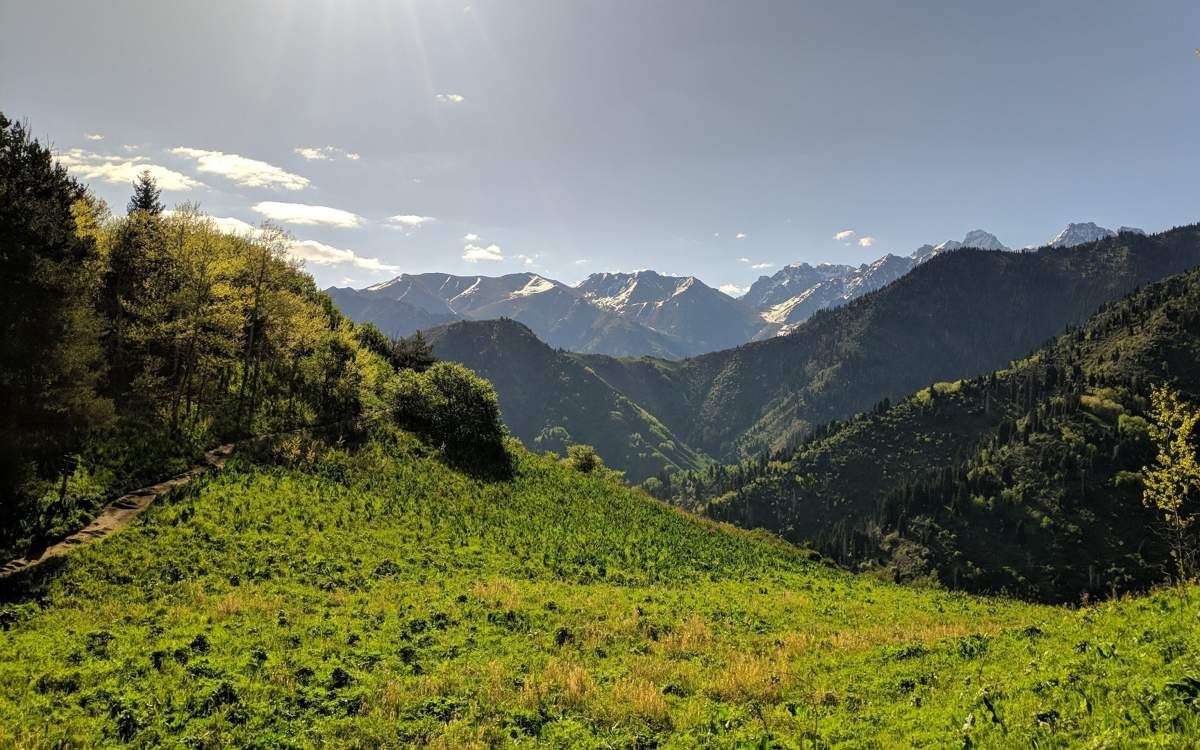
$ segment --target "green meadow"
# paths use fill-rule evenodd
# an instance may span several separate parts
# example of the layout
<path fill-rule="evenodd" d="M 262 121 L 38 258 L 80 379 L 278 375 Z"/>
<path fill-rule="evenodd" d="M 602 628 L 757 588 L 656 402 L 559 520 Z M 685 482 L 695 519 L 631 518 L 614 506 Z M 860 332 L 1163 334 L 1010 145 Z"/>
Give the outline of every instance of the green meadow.
<path fill-rule="evenodd" d="M 2 584 L 0 651 L 0 746 L 26 749 L 117 746 L 198 748 L 555 747 L 588 748 L 1191 747 L 1200 735 L 1200 602 L 1194 588 L 1172 588 L 1092 606 L 1052 607 L 899 586 L 837 571 L 812 554 L 767 536 L 699 519 L 611 481 L 516 448 L 512 479 L 479 478 L 451 467 L 410 434 L 385 427 L 359 445 L 330 448 L 295 437 L 230 464 L 159 501 L 124 532 Z"/>

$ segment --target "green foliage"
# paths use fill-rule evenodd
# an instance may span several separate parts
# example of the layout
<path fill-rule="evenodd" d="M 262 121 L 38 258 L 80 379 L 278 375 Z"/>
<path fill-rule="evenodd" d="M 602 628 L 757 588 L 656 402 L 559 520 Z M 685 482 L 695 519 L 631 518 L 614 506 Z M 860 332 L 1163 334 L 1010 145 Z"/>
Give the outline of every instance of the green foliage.
<path fill-rule="evenodd" d="M 3 528 L 11 528 L 34 511 L 24 488 L 40 479 L 48 481 L 71 471 L 64 457 L 80 448 L 89 427 L 111 421 L 112 404 L 98 395 L 100 351 L 96 341 L 100 323 L 89 303 L 95 289 L 95 268 L 100 255 L 93 235 L 77 231 L 77 223 L 90 228 L 98 218 L 96 204 L 63 168 L 53 163 L 50 151 L 30 137 L 25 127 L 0 115 L 0 319 L 3 325 L 0 346 L 0 544 L 3 550 Z"/>
<path fill-rule="evenodd" d="M 1160 514 L 1171 545 L 1171 553 L 1175 560 L 1180 579 L 1187 580 L 1196 573 L 1197 556 L 1200 545 L 1192 528 L 1197 518 L 1197 506 L 1200 501 L 1200 428 L 1200 410 L 1190 404 L 1176 391 L 1165 386 L 1155 386 L 1151 393 L 1150 414 L 1153 420 L 1149 430 L 1158 451 L 1154 463 L 1144 469 L 1144 503 Z"/>
<path fill-rule="evenodd" d="M 563 462 L 575 470 L 585 474 L 593 474 L 597 476 L 602 476 L 615 481 L 623 480 L 623 473 L 612 469 L 605 466 L 603 461 L 592 446 L 583 444 L 572 444 L 567 449 L 567 455 Z"/>
<path fill-rule="evenodd" d="M 1076 610 L 902 588 L 830 569 L 774 539 L 691 517 L 610 482 L 519 450 L 511 481 L 482 481 L 442 463 L 413 437 L 383 428 L 374 441 L 350 452 L 291 437 L 280 440 L 278 464 L 253 465 L 238 457 L 223 471 L 157 503 L 121 535 L 77 551 L 58 568 L 4 583 L 0 603 L 0 746 L 387 747 L 624 747 L 705 748 L 866 746 L 1072 747 L 1103 737 L 1111 746 L 1185 746 L 1200 730 L 1192 679 L 1200 673 L 1199 600 L 1190 588 Z"/>
<path fill-rule="evenodd" d="M 115 218 L 53 162 L 50 151 L 30 139 L 23 128 L 0 116 L 0 307 L 6 329 L 0 348 L 0 555 L 8 557 L 79 526 L 104 501 L 191 464 L 205 448 L 230 439 L 318 425 L 348 431 L 359 418 L 385 412 L 392 377 L 391 351 L 377 355 L 285 252 L 291 238 L 271 226 L 247 236 L 226 235 L 192 205 L 163 213 L 154 182 L 147 173 L 139 178 L 128 216 Z"/>
<path fill-rule="evenodd" d="M 504 430 L 495 393 L 490 384 L 459 364 L 440 361 L 424 372 L 409 369 L 400 371 L 393 402 L 393 415 L 397 423 L 423 437 L 456 463 L 488 470 L 506 471 L 509 458 L 504 445 Z"/>

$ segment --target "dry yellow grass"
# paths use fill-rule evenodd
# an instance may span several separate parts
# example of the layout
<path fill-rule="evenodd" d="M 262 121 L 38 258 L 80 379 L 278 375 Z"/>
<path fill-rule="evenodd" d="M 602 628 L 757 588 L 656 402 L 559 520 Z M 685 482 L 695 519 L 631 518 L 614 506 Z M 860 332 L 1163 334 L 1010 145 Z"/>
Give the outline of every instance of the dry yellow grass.
<path fill-rule="evenodd" d="M 789 672 L 786 662 L 773 656 L 736 656 L 706 685 L 705 692 L 720 700 L 731 702 L 776 701 L 781 697 Z"/>
<path fill-rule="evenodd" d="M 614 683 L 596 703 L 596 711 L 601 719 L 615 724 L 632 720 L 645 722 L 660 727 L 670 726 L 670 710 L 660 688 L 650 681 L 636 678 L 623 678 Z"/>

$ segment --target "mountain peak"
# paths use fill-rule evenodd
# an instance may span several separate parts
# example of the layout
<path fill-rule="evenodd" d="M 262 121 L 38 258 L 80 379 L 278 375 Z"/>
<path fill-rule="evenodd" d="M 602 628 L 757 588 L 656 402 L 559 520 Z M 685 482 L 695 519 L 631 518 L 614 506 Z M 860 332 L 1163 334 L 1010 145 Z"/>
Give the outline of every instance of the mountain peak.
<path fill-rule="evenodd" d="M 1116 232 L 1107 228 L 1099 226 L 1093 222 L 1084 222 L 1080 223 L 1069 223 L 1067 227 L 1060 232 L 1048 243 L 1050 247 L 1061 248 L 1067 248 L 1107 238 L 1116 236 Z"/>
<path fill-rule="evenodd" d="M 961 246 L 989 250 L 1009 250 L 1009 248 L 999 241 L 995 235 L 981 229 L 974 229 L 967 233 L 961 243 Z"/>

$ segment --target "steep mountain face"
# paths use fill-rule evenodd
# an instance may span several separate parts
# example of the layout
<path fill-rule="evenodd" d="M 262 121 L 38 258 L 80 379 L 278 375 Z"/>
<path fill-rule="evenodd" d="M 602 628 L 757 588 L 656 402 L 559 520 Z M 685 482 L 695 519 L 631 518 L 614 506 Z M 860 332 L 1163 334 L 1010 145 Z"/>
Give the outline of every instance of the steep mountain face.
<path fill-rule="evenodd" d="M 906 258 L 889 254 L 871 263 L 858 266 L 823 264 L 814 267 L 807 264 L 792 264 L 770 277 L 763 276 L 753 285 L 743 300 L 759 311 L 766 320 L 780 326 L 779 333 L 785 334 L 820 310 L 838 306 L 893 282 L 921 263 L 938 254 L 966 247 L 990 250 L 1009 250 L 992 234 L 979 229 L 968 232 L 962 241 L 948 240 L 937 245 L 923 245 Z"/>
<path fill-rule="evenodd" d="M 569 286 L 533 273 L 510 274 L 498 277 L 466 277 L 437 273 L 405 275 L 363 290 L 341 289 L 326 290 L 352 319 L 373 322 L 389 335 L 400 336 L 456 319 L 492 319 L 505 317 L 520 321 L 535 331 L 540 338 L 555 347 L 584 352 L 600 352 L 616 356 L 652 355 L 668 358 L 677 358 L 708 350 L 703 346 L 657 330 L 592 304 Z"/>
<path fill-rule="evenodd" d="M 1074 247 L 1078 245 L 1097 241 L 1103 239 L 1113 237 L 1117 235 L 1113 230 L 1101 227 L 1092 222 L 1084 223 L 1071 223 L 1054 237 L 1048 244 L 1050 247 L 1061 248 Z"/>
<path fill-rule="evenodd" d="M 694 277 L 666 277 L 653 271 L 641 271 L 633 273 L 594 273 L 575 288 L 584 298 L 603 309 L 612 311 L 626 318 L 693 344 L 698 353 L 737 346 L 754 338 L 774 334 L 774 328 L 749 305 L 706 285 Z"/>
<path fill-rule="evenodd" d="M 820 264 L 815 266 L 805 263 L 794 263 L 783 268 L 771 276 L 760 276 L 740 300 L 759 310 L 766 310 L 789 300 L 822 283 L 841 279 L 855 272 L 857 268 L 849 265 L 833 264 Z"/>
<path fill-rule="evenodd" d="M 1197 404 L 1200 396 L 1200 269 L 1147 286 L 1102 310 L 1033 355 L 991 375 L 930 386 L 894 405 L 880 403 L 871 412 L 825 428 L 787 456 L 671 478 L 661 494 L 723 520 L 775 530 L 796 543 L 810 544 L 854 567 L 884 568 L 899 580 L 932 576 L 950 586 L 1056 601 L 1142 588 L 1159 581 L 1171 565 L 1162 536 L 1155 531 L 1160 518 L 1141 504 L 1141 468 L 1155 461 L 1146 412 L 1151 384 L 1170 383 Z"/>
<path fill-rule="evenodd" d="M 493 384 L 501 405 L 502 417 L 510 432 L 533 451 L 553 450 L 563 455 L 568 444 L 584 443 L 594 446 L 608 465 L 625 472 L 628 479 L 637 482 L 661 472 L 701 468 L 710 460 L 686 446 L 652 415 L 597 376 L 572 354 L 556 351 L 539 340 L 529 328 L 511 319 L 451 323 L 426 332 L 437 358 L 464 363 Z"/>

